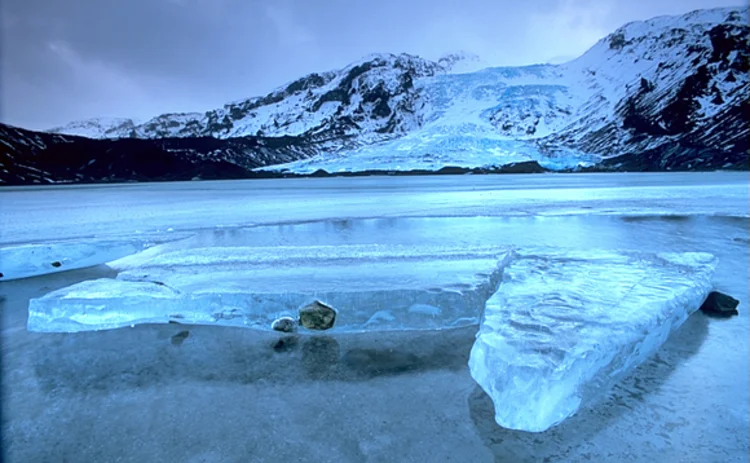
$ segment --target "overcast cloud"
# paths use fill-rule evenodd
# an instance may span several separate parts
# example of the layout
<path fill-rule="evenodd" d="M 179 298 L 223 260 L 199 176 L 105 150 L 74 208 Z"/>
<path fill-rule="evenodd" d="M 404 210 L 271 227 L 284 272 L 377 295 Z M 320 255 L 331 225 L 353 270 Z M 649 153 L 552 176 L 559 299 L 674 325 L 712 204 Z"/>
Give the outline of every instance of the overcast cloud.
<path fill-rule="evenodd" d="M 699 8 L 747 4 L 741 0 L 530 0 L 526 2 L 491 0 L 1 0 L 0 7 L 2 34 L 0 41 L 0 121 L 32 129 L 44 129 L 76 120 L 99 116 L 119 116 L 146 119 L 165 112 L 204 111 L 231 101 L 263 94 L 306 73 L 340 68 L 370 53 L 405 52 L 435 59 L 446 53 L 462 50 L 473 52 L 492 65 L 515 65 L 562 60 L 578 56 L 602 37 L 627 22 L 665 14 L 678 14 Z"/>

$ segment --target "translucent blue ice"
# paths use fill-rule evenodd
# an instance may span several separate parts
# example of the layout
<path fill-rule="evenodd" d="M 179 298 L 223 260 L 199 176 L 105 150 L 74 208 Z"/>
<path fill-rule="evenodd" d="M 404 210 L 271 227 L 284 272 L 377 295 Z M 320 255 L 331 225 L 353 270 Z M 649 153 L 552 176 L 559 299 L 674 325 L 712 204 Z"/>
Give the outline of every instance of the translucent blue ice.
<path fill-rule="evenodd" d="M 542 252 L 521 252 L 506 269 L 498 291 L 487 303 L 480 329 L 469 360 L 471 375 L 494 401 L 496 423 L 507 428 L 537 432 L 543 431 L 561 422 L 576 412 L 582 404 L 599 396 L 658 349 L 671 333 L 698 309 L 712 287 L 711 279 L 716 263 L 713 255 L 702 253 L 660 254 L 652 255 L 598 251 L 564 251 L 546 250 Z"/>
<path fill-rule="evenodd" d="M 273 320 L 283 316 L 295 316 L 300 307 L 319 300 L 338 310 L 334 331 L 440 329 L 478 324 L 485 302 L 494 293 L 509 255 L 507 249 L 495 247 L 477 248 L 354 245 L 334 246 L 254 248 L 249 247 L 203 248 L 169 252 L 154 256 L 147 251 L 142 259 L 137 254 L 110 265 L 121 271 L 116 279 L 107 278 L 82 282 L 30 301 L 28 327 L 30 331 L 69 332 L 117 328 L 142 323 L 165 323 L 172 321 L 188 324 L 207 324 L 269 329 Z"/>

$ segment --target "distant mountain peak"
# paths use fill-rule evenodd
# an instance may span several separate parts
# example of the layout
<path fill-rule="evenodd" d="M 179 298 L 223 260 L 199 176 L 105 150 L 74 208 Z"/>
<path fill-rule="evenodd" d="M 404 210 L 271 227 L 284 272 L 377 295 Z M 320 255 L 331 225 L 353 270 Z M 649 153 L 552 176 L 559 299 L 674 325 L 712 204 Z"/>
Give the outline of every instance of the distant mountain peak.
<path fill-rule="evenodd" d="M 739 155 L 747 157 L 750 72 L 748 9 L 736 7 L 693 11 L 685 15 L 660 17 L 628 23 L 605 37 L 579 57 L 562 63 L 512 67 L 488 67 L 476 55 L 465 52 L 451 53 L 433 61 L 408 54 L 371 54 L 338 70 L 313 73 L 290 82 L 264 96 L 242 99 L 203 113 L 164 114 L 139 124 L 127 119 L 107 121 L 100 119 L 73 123 L 53 131 L 102 138 L 214 138 L 261 137 L 282 145 L 294 142 L 305 148 L 285 151 L 284 162 L 293 161 L 277 168 L 295 171 L 385 169 L 401 170 L 409 168 L 436 170 L 446 166 L 476 167 L 534 160 L 552 171 L 597 163 L 653 169 L 735 166 Z M 272 160 L 270 147 L 259 164 L 269 165 L 281 162 Z M 236 152 L 227 158 L 242 163 Z"/>
<path fill-rule="evenodd" d="M 81 136 L 92 138 L 118 138 L 122 132 L 134 128 L 138 122 L 132 118 L 112 117 L 98 117 L 81 121 L 77 121 L 71 122 L 63 126 L 57 127 L 47 130 L 49 132 Z"/>
<path fill-rule="evenodd" d="M 442 65 L 447 72 L 454 73 L 465 73 L 474 72 L 491 66 L 478 55 L 474 53 L 462 50 L 461 50 L 450 53 L 446 54 L 439 58 L 437 62 Z"/>

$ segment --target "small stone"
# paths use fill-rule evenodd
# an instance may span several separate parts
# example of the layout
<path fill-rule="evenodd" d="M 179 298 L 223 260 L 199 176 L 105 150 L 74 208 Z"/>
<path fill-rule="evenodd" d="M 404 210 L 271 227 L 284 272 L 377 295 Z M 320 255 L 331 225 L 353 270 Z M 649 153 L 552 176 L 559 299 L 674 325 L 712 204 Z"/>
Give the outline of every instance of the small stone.
<path fill-rule="evenodd" d="M 53 261 L 51 264 L 53 267 L 58 268 L 62 266 L 62 263 L 58 261 Z"/>
<path fill-rule="evenodd" d="M 333 327 L 336 317 L 336 310 L 322 302 L 316 300 L 312 303 L 300 309 L 299 314 L 299 320 L 301 325 L 307 329 L 316 330 L 327 330 Z"/>
<path fill-rule="evenodd" d="M 282 332 L 289 333 L 296 331 L 297 325 L 295 321 L 292 317 L 281 317 L 281 318 L 274 320 L 272 324 L 272 328 L 273 330 Z"/>
<path fill-rule="evenodd" d="M 739 314 L 738 310 L 736 309 L 739 304 L 738 300 L 723 293 L 714 291 L 710 293 L 700 308 L 701 311 L 706 314 L 711 316 L 727 318 Z"/>

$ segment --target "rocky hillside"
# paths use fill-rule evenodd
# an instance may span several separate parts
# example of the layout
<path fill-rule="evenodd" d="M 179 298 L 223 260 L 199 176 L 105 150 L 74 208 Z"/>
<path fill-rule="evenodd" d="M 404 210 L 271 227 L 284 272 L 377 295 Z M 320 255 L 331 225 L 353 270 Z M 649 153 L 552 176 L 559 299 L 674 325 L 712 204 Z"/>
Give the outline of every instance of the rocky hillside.
<path fill-rule="evenodd" d="M 531 161 L 551 170 L 655 170 L 748 169 L 750 45 L 747 8 L 717 8 L 627 24 L 603 39 L 578 59 L 563 64 L 488 68 L 472 72 L 458 72 L 460 66 L 476 59 L 456 54 L 434 63 L 411 55 L 373 55 L 338 71 L 315 73 L 290 83 L 265 96 L 242 100 L 205 113 L 165 114 L 141 124 L 125 119 L 83 121 L 51 131 L 102 139 L 99 144 L 75 138 L 92 157 L 94 148 L 119 150 L 134 139 L 166 151 L 177 150 L 184 162 L 224 162 L 245 169 L 255 168 L 302 173 L 404 170 L 437 171 L 450 165 L 474 170 Z M 1 148 L 28 151 L 6 135 L 11 129 L 4 129 Z M 42 156 L 43 150 L 35 149 L 32 156 Z M 35 135 L 46 140 L 54 135 Z"/>
<path fill-rule="evenodd" d="M 583 151 L 617 158 L 625 164 L 634 164 L 628 157 L 640 158 L 643 154 L 663 152 L 658 167 L 667 168 L 675 156 L 694 157 L 687 167 L 709 164 L 730 165 L 740 160 L 747 164 L 750 115 L 749 95 L 750 47 L 747 9 L 716 9 L 697 11 L 680 17 L 662 17 L 626 25 L 602 40 L 582 57 L 567 65 L 567 72 L 586 76 L 580 84 L 594 91 L 585 104 L 580 118 L 569 126 L 545 139 L 544 143 L 553 146 L 571 146 Z"/>
<path fill-rule="evenodd" d="M 192 138 L 132 139 L 101 140 L 65 135 L 34 132 L 0 124 L 0 184 L 12 185 L 58 183 L 94 183 L 142 181 L 242 178 L 265 176 L 252 173 L 253 168 L 279 162 L 288 161 L 309 155 L 317 150 L 295 137 L 268 138 L 264 137 L 247 137 L 220 139 L 210 137 Z"/>
<path fill-rule="evenodd" d="M 203 114 L 198 113 L 164 114 L 136 126 L 131 120 L 116 120 L 108 126 L 99 120 L 77 122 L 49 131 L 103 138 L 126 138 L 201 137 L 229 138 L 244 136 L 303 136 L 322 141 L 342 141 L 353 135 L 365 141 L 370 134 L 403 134 L 419 126 L 419 113 L 422 104 L 414 84 L 415 80 L 445 72 L 462 61 L 461 57 L 452 55 L 438 62 L 431 62 L 415 56 L 383 54 L 368 57 L 339 71 L 313 73 L 288 84 L 265 96 L 242 100 Z"/>

